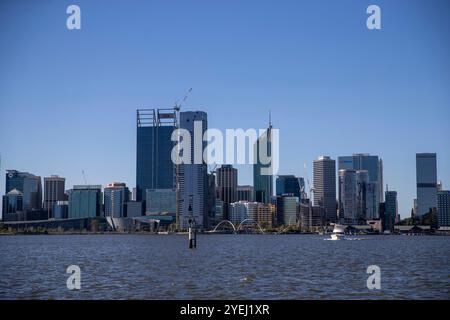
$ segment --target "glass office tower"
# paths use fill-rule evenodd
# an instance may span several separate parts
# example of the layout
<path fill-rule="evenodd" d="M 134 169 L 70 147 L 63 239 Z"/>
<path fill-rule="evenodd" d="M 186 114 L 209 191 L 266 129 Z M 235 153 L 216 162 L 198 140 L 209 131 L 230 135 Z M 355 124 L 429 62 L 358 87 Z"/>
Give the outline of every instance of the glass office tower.
<path fill-rule="evenodd" d="M 417 193 L 417 211 L 416 213 L 419 217 L 429 212 L 433 208 L 437 208 L 437 164 L 436 153 L 416 153 L 416 171 Z"/>
<path fill-rule="evenodd" d="M 269 120 L 269 126 L 265 132 L 258 139 L 254 146 L 254 159 L 255 163 L 253 166 L 253 172 L 254 190 L 255 194 L 254 198 L 256 202 L 266 203 L 270 203 L 270 200 L 273 195 L 273 175 L 265 175 L 261 174 L 261 169 L 271 167 L 271 163 L 263 164 L 259 156 L 259 151 L 261 147 L 265 147 L 267 157 L 271 158 L 272 154 L 272 125 Z"/>
<path fill-rule="evenodd" d="M 137 111 L 137 151 L 136 174 L 136 201 L 145 201 L 146 189 L 175 189 L 175 166 L 171 159 L 171 153 L 175 143 L 171 139 L 172 134 L 176 126 L 176 114 L 174 109 L 142 109 Z"/>
<path fill-rule="evenodd" d="M 16 189 L 22 193 L 23 197 L 23 210 L 26 211 L 36 210 L 40 210 L 42 206 L 42 192 L 41 177 L 33 175 L 27 172 L 20 172 L 16 170 L 7 170 L 6 177 L 5 193 L 7 193 L 14 189 Z"/>
<path fill-rule="evenodd" d="M 295 175 L 279 175 L 277 179 L 276 180 L 276 195 L 279 196 L 286 194 L 292 194 L 296 197 L 300 199 L 301 197 L 301 191 L 300 180 L 299 178 L 294 176 Z"/>
<path fill-rule="evenodd" d="M 202 229 L 207 228 L 207 212 L 208 178 L 207 167 L 206 163 L 195 163 L 194 151 L 195 149 L 195 139 L 202 139 L 201 149 L 202 153 L 206 146 L 206 142 L 202 140 L 203 135 L 207 128 L 207 114 L 202 111 L 189 111 L 180 113 L 180 128 L 189 131 L 191 138 L 191 164 L 179 164 L 177 170 L 178 174 L 177 223 L 180 229 L 186 230 L 189 226 L 189 219 L 194 218 L 197 228 Z M 193 130 L 197 126 L 201 126 L 200 131 Z M 201 137 L 196 135 L 200 133 Z"/>
<path fill-rule="evenodd" d="M 377 156 L 364 153 L 354 154 L 351 156 L 344 156 L 338 157 L 338 170 L 346 169 L 351 170 L 367 170 L 369 175 L 369 183 L 371 183 L 373 188 L 375 188 L 375 203 L 376 211 L 371 218 L 378 218 L 379 216 L 378 208 L 379 204 L 384 201 L 383 180 L 383 167 L 382 160 Z"/>

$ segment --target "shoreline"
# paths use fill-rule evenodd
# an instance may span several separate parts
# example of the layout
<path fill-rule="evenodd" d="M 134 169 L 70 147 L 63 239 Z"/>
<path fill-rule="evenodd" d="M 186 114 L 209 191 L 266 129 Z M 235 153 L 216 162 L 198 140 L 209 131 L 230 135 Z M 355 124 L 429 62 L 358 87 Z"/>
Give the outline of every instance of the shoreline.
<path fill-rule="evenodd" d="M 126 235 L 157 236 L 186 236 L 188 233 L 181 232 L 177 232 L 166 234 L 160 234 L 152 232 L 69 232 L 71 231 L 65 232 L 9 232 L 0 232 L 0 236 L 32 236 L 45 235 L 50 236 L 73 235 L 83 235 L 87 236 L 96 235 L 111 235 L 122 236 Z M 265 233 L 239 233 L 235 234 L 231 233 L 198 233 L 198 235 L 212 235 L 210 236 L 218 235 L 255 235 L 259 236 L 274 235 L 299 235 L 306 236 L 304 235 L 330 236 L 330 234 L 308 233 L 294 233 L 284 233 L 269 232 Z M 352 234 L 347 236 L 366 236 L 370 237 L 375 236 L 408 236 L 412 237 L 433 236 L 450 236 L 450 234 L 434 234 L 408 234 Z"/>

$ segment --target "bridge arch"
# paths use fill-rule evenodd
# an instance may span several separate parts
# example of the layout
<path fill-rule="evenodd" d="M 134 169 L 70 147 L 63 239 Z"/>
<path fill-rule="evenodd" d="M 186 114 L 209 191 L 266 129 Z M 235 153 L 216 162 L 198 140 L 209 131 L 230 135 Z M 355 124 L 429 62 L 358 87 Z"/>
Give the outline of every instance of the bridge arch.
<path fill-rule="evenodd" d="M 253 223 L 256 224 L 256 225 L 259 229 L 262 234 L 264 234 L 264 232 L 260 225 L 253 219 L 249 218 L 242 220 L 239 225 L 237 229 L 238 231 L 241 230 L 243 223 L 248 221 Z"/>
<path fill-rule="evenodd" d="M 223 224 L 228 224 L 232 226 L 233 230 L 233 231 L 236 235 L 237 231 L 233 223 L 228 220 L 221 220 L 223 221 L 219 222 L 213 230 L 212 232 L 216 232 L 218 227 Z"/>

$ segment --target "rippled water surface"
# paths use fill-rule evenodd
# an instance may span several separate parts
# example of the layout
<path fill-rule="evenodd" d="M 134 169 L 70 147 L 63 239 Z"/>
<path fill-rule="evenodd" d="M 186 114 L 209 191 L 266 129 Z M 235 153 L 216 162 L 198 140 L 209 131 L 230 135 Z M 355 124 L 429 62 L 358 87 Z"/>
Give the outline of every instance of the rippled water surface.
<path fill-rule="evenodd" d="M 450 237 L 368 236 L 359 241 L 324 241 L 325 236 L 307 235 L 198 235 L 198 248 L 194 250 L 187 249 L 187 235 L 69 235 L 65 236 L 0 236 L 0 299 L 30 298 L 35 299 L 392 299 L 450 299 Z M 70 265 L 78 265 L 81 269 L 81 291 L 71 291 L 66 288 L 66 268 Z M 365 271 L 369 265 L 378 265 L 381 269 L 381 290 L 368 290 L 366 284 L 368 275 Z"/>

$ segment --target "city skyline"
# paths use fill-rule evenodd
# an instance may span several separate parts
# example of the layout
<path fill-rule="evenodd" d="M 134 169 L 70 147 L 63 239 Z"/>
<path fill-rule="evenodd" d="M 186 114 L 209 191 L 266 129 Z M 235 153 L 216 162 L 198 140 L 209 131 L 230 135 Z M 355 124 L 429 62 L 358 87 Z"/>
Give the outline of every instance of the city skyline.
<path fill-rule="evenodd" d="M 38 4 L 22 3 L 0 10 L 0 20 L 9 22 L 0 33 L 1 42 L 11 43 L 11 49 L 0 52 L 2 75 L 0 79 L 0 145 L 2 177 L 6 169 L 15 169 L 47 177 L 56 174 L 66 178 L 66 187 L 85 183 L 81 171 L 86 173 L 88 183 L 105 185 L 111 181 L 120 181 L 135 187 L 135 109 L 162 106 L 170 107 L 190 86 L 194 89 L 182 110 L 201 110 L 207 112 L 209 126 L 217 128 L 266 128 L 267 114 L 271 108 L 274 127 L 280 129 L 280 173 L 304 177 L 303 163 L 307 163 L 309 178 L 313 178 L 312 163 L 319 155 L 328 155 L 333 159 L 355 153 L 370 153 L 384 160 L 384 185 L 398 192 L 399 212 L 403 218 L 409 216 L 416 195 L 415 154 L 425 152 L 437 153 L 437 177 L 448 190 L 450 182 L 450 149 L 445 138 L 449 136 L 450 98 L 446 89 L 450 85 L 448 59 L 450 48 L 441 40 L 449 30 L 445 10 L 431 10 L 418 2 L 380 2 L 385 21 L 380 34 L 372 34 L 364 27 L 366 4 L 343 4 L 327 3 L 327 11 L 312 3 L 287 2 L 266 14 L 267 3 L 261 3 L 261 11 L 253 11 L 253 3 L 241 4 L 238 11 L 233 10 L 237 4 L 177 4 L 183 13 L 173 12 L 169 5 L 138 2 L 135 8 L 123 8 L 119 1 L 108 14 L 96 3 L 79 1 L 84 16 L 83 27 L 78 33 L 68 33 L 65 26 L 65 6 L 39 5 L 40 16 L 25 10 Z M 239 185 L 252 184 L 252 167 L 237 166 Z M 113 17 L 121 27 L 115 33 L 108 27 Z M 4 195 L 5 185 L 1 178 L 0 194 Z M 415 38 L 407 37 L 413 31 Z M 24 40 L 17 39 L 18 32 Z"/>

